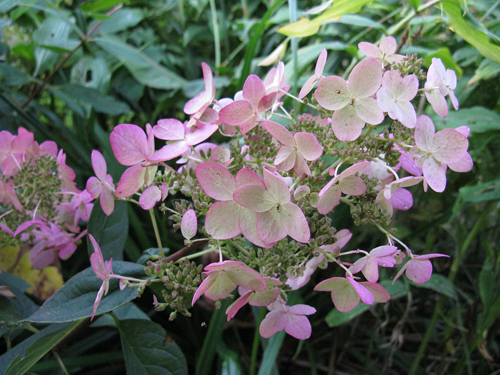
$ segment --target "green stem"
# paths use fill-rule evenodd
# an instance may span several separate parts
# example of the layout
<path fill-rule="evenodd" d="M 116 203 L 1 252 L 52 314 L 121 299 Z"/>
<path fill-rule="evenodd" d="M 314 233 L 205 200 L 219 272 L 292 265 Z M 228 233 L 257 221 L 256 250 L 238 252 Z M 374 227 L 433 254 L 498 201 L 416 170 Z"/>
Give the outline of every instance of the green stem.
<path fill-rule="evenodd" d="M 292 89 L 294 93 L 297 91 L 298 73 L 299 68 L 298 65 L 298 38 L 291 38 L 292 57 L 293 65 L 293 82 Z M 289 0 L 289 12 L 290 22 L 294 22 L 297 21 L 297 0 Z"/>
<path fill-rule="evenodd" d="M 460 249 L 458 256 L 455 257 L 452 264 L 448 278 L 449 282 L 453 282 L 457 274 L 464 257 L 472 241 L 477 234 L 479 230 L 483 227 L 483 223 L 490 211 L 494 206 L 494 202 L 487 205 L 476 222 Z M 420 361 L 425 353 L 429 340 L 432 334 L 438 318 L 446 300 L 446 296 L 441 296 L 441 297 L 437 304 L 432 317 L 418 351 L 408 375 L 414 375 L 418 369 Z M 471 344 L 470 349 L 471 350 L 475 347 Z"/>
<path fill-rule="evenodd" d="M 214 37 L 215 51 L 215 61 L 216 69 L 220 68 L 221 62 L 221 48 L 220 41 L 219 28 L 217 16 L 217 11 L 215 3 L 215 0 L 210 0 L 210 5 L 212 20 Z"/>
<path fill-rule="evenodd" d="M 259 329 L 260 323 L 263 319 L 266 313 L 266 309 L 260 307 L 259 311 L 258 316 L 256 316 L 257 321 L 256 322 L 256 329 L 255 329 L 253 341 L 252 346 L 251 360 L 250 367 L 250 375 L 255 375 L 256 371 L 257 358 L 258 352 L 259 347 L 260 337 Z"/>
<path fill-rule="evenodd" d="M 425 4 L 418 8 L 418 11 L 412 10 L 411 11 L 408 15 L 395 25 L 389 29 L 387 31 L 387 35 L 393 35 L 397 33 L 400 29 L 406 26 L 406 24 L 410 22 L 416 15 L 421 13 L 427 9 L 441 2 L 443 0 L 434 0 L 430 2 Z"/>
<path fill-rule="evenodd" d="M 249 257 L 250 257 L 250 255 L 242 246 L 237 243 L 233 241 L 230 241 L 231 245 L 235 247 L 244 254 Z"/>
<path fill-rule="evenodd" d="M 215 252 L 218 252 L 218 249 L 212 248 L 205 250 L 192 254 L 188 255 L 178 259 L 177 262 L 180 262 L 184 260 L 187 260 L 199 257 L 203 255 Z"/>
<path fill-rule="evenodd" d="M 164 257 L 165 255 L 163 250 L 160 236 L 156 220 L 155 215 L 153 209 L 150 209 L 149 211 L 151 219 L 153 226 L 154 231 L 158 246 L 161 257 Z"/>
<path fill-rule="evenodd" d="M 66 368 L 64 364 L 57 351 L 53 350 L 52 352 L 63 373 L 63 374 L 67 375 L 71 375 L 70 374 Z"/>

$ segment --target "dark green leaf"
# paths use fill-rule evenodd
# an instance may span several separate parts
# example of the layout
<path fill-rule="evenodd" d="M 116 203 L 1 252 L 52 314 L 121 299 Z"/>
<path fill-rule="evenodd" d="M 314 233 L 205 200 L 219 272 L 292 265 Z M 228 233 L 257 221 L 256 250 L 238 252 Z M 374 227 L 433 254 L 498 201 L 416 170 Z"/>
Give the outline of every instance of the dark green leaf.
<path fill-rule="evenodd" d="M 477 106 L 479 107 L 465 108 L 458 111 L 450 110 L 449 114 L 446 118 L 442 118 L 433 113 L 430 117 L 432 118 L 437 129 L 450 128 L 456 128 L 465 125 L 469 127 L 472 133 L 481 133 L 493 130 L 500 130 L 500 115 L 486 108 Z"/>
<path fill-rule="evenodd" d="M 53 324 L 45 328 L 39 332 L 31 336 L 0 357 L 0 369 L 4 370 L 3 374 L 8 375 L 15 375 L 24 374 L 50 350 L 63 339 L 79 325 L 81 321 L 64 324 Z"/>
<path fill-rule="evenodd" d="M 117 115 L 131 112 L 130 108 L 126 103 L 118 101 L 114 97 L 101 94 L 98 90 L 80 85 L 76 84 L 68 84 L 61 87 L 59 89 L 70 97 L 93 106 L 97 112 L 113 115 Z"/>
<path fill-rule="evenodd" d="M 184 356 L 176 344 L 167 341 L 167 333 L 161 326 L 153 322 L 144 320 L 125 320 L 120 322 L 119 327 L 127 374 L 142 375 L 183 375 L 187 374 L 187 364 Z"/>
<path fill-rule="evenodd" d="M 455 298 L 456 296 L 455 289 L 452 282 L 451 282 L 445 277 L 439 274 L 433 274 L 430 279 L 426 282 L 421 284 L 413 283 L 412 285 L 417 287 L 429 289 L 433 290 L 450 298 Z"/>
<path fill-rule="evenodd" d="M 160 255 L 159 248 L 147 248 L 142 254 L 136 262 L 136 263 L 144 265 L 146 264 L 148 260 L 153 259 L 159 259 Z M 165 254 L 169 253 L 169 248 L 163 248 Z"/>
<path fill-rule="evenodd" d="M 495 180 L 479 184 L 472 186 L 464 187 L 460 188 L 459 193 L 459 197 L 463 202 L 480 203 L 489 201 L 500 200 L 500 179 Z"/>
<path fill-rule="evenodd" d="M 105 260 L 112 258 L 116 260 L 122 260 L 124 247 L 128 234 L 128 229 L 129 225 L 127 211 L 127 203 L 123 201 L 115 201 L 115 207 L 113 213 L 108 216 L 103 212 L 99 202 L 96 201 L 88 223 L 88 233 L 93 235 L 100 247 Z M 87 244 L 90 255 L 94 251 L 89 238 L 87 236 Z"/>
<path fill-rule="evenodd" d="M 421 0 L 407 0 L 410 5 L 416 10 L 418 10 L 419 6 L 420 6 Z"/>
<path fill-rule="evenodd" d="M 102 284 L 102 281 L 96 277 L 92 268 L 87 268 L 67 281 L 64 286 L 48 299 L 36 313 L 25 320 L 27 321 L 41 323 L 68 322 L 92 316 L 93 305 L 98 291 Z M 96 314 L 98 314 L 111 311 L 129 302 L 137 297 L 137 289 L 127 288 L 123 291 L 119 291 L 118 280 L 113 278 L 110 283 L 108 294 L 101 300 Z M 144 267 L 130 262 L 117 261 L 112 263 L 112 267 L 115 274 L 139 278 L 144 276 Z"/>
<path fill-rule="evenodd" d="M 114 33 L 125 30 L 136 25 L 141 22 L 144 17 L 143 11 L 139 9 L 135 8 L 121 9 L 112 14 L 112 15 L 103 21 L 98 27 L 98 31 L 101 33 Z"/>
<path fill-rule="evenodd" d="M 141 310 L 134 302 L 131 302 L 114 310 L 113 313 L 120 321 L 127 320 L 135 319 L 144 320 L 151 320 L 148 315 Z M 102 326 L 116 327 L 116 322 L 110 314 L 106 314 L 98 319 L 98 320 L 91 324 L 91 327 L 104 327 Z"/>
<path fill-rule="evenodd" d="M 94 1 L 89 1 L 84 4 L 80 7 L 81 10 L 87 12 L 98 12 L 110 9 L 116 5 L 123 2 L 123 0 L 96 0 Z"/>
<path fill-rule="evenodd" d="M 28 297 L 24 292 L 31 286 L 23 280 L 4 271 L 0 276 L 0 285 L 8 286 L 11 291 L 16 295 L 16 299 L 10 298 L 8 299 L 12 305 L 16 308 L 18 317 L 19 316 L 18 320 L 26 318 L 31 315 L 38 310 L 39 306 Z M 0 306 L 2 306 L 1 302 Z"/>
<path fill-rule="evenodd" d="M 30 82 L 31 78 L 25 73 L 7 63 L 2 63 L 0 66 L 0 76 L 3 80 L 4 84 L 8 86 L 13 86 L 22 85 Z"/>

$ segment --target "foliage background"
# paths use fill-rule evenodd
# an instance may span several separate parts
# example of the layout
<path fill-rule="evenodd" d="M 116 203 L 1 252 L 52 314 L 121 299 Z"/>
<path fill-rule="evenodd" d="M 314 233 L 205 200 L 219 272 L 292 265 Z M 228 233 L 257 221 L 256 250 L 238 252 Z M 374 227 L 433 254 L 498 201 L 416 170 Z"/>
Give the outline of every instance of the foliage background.
<path fill-rule="evenodd" d="M 418 253 L 443 252 L 451 257 L 435 261 L 436 274 L 428 283 L 420 286 L 402 280 L 393 286 L 393 300 L 384 306 L 361 307 L 346 315 L 335 312 L 328 295 L 314 293 L 311 287 L 294 295 L 294 299 L 314 305 L 319 311 L 312 317 L 313 337 L 303 343 L 279 333 L 267 341 L 255 335 L 255 320 L 262 319 L 264 309 L 242 310 L 240 319 L 225 324 L 224 308 L 214 311 L 212 306 L 195 307 L 192 318 L 180 317 L 169 323 L 168 312 L 154 313 L 150 291 L 114 315 L 101 318 L 88 329 L 88 320 L 36 326 L 46 332 L 35 345 L 28 326 L 16 323 L 39 309 L 30 298 L 20 299 L 13 308 L 2 296 L 0 307 L 5 354 L 0 357 L 0 364 L 12 365 L 10 354 L 24 344 L 33 351 L 18 356 L 21 369 L 42 374 L 61 373 L 57 358 L 62 358 L 69 372 L 75 374 L 147 373 L 148 361 L 156 363 L 160 357 L 170 359 L 163 367 L 172 373 L 222 374 L 319 374 L 396 374 L 401 373 L 486 374 L 499 372 L 500 263 L 498 217 L 500 186 L 497 161 L 500 156 L 500 46 L 500 9 L 494 1 L 403 1 L 336 1 L 335 5 L 308 17 L 312 20 L 282 27 L 300 18 L 303 11 L 322 4 L 315 1 L 304 1 L 142 0 L 123 2 L 112 0 L 81 1 L 77 0 L 5 0 L 0 5 L 0 128 L 15 133 L 20 125 L 35 133 L 37 142 L 52 138 L 68 155 L 67 163 L 76 171 L 78 187 L 83 188 L 92 171 L 90 160 L 91 149 L 100 149 L 108 161 L 108 169 L 116 182 L 125 168 L 114 160 L 109 144 L 109 134 L 117 123 L 154 124 L 159 118 L 184 118 L 183 104 L 202 89 L 201 61 L 208 63 L 216 73 L 216 85 L 219 97 L 235 95 L 250 72 L 262 76 L 268 69 L 257 64 L 276 51 L 287 65 L 287 79 L 295 93 L 309 75 L 322 48 L 330 50 L 325 72 L 341 76 L 358 58 L 357 43 L 361 41 L 377 42 L 383 35 L 395 35 L 405 53 L 418 53 L 429 67 L 432 57 L 439 57 L 460 77 L 456 92 L 462 108 L 443 119 L 433 118 L 438 127 L 470 126 L 470 152 L 476 164 L 468 174 L 450 174 L 446 193 L 415 194 L 415 208 L 396 217 L 399 237 Z M 143 250 L 155 247 L 153 232 L 146 213 L 123 205 L 112 220 L 97 223 L 98 213 L 93 214 L 96 228 L 88 230 L 110 239 L 102 250 L 116 260 L 138 261 Z M 371 228 L 352 228 L 347 212 L 336 213 L 334 226 L 353 230 L 352 248 L 371 248 L 385 240 Z M 90 265 L 84 242 L 77 253 L 60 267 L 65 281 Z M 134 330 L 134 324 L 155 335 L 155 345 L 176 342 L 183 355 L 172 345 L 158 356 Z M 162 240 L 173 252 L 183 246 L 179 234 L 162 230 Z M 145 354 L 135 364 L 130 360 L 134 342 L 141 344 Z M 1 281 L 15 283 L 22 292 L 28 286 L 3 274 Z M 188 366 L 168 367 L 184 355 Z M 158 213 L 159 226 L 167 229 L 167 219 Z M 307 110 L 289 102 L 297 111 Z"/>

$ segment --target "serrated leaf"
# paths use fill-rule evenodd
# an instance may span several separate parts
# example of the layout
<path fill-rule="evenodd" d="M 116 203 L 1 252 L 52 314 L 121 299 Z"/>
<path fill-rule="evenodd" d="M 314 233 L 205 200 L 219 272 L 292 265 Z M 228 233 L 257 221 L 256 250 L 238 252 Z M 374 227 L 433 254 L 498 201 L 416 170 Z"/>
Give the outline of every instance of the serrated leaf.
<path fill-rule="evenodd" d="M 43 323 L 66 322 L 77 320 L 83 318 L 92 317 L 93 305 L 102 282 L 94 273 L 93 269 L 89 267 L 68 280 L 64 286 L 60 289 L 42 305 L 40 309 L 31 316 L 25 320 L 29 322 Z M 122 291 L 119 290 L 118 279 L 111 279 L 108 294 L 100 302 L 96 314 L 98 314 L 111 311 L 129 302 L 137 297 L 137 289 L 127 288 Z M 137 278 L 144 277 L 144 267 L 134 263 L 119 261 L 113 261 L 112 266 L 115 274 Z"/>
<path fill-rule="evenodd" d="M 184 375 L 188 373 L 186 359 L 176 344 L 167 341 L 167 333 L 161 326 L 153 322 L 144 320 L 125 320 L 120 322 L 119 329 L 124 356 L 127 374 L 142 375 Z"/>
<path fill-rule="evenodd" d="M 442 8 L 448 17 L 452 30 L 462 37 L 466 41 L 472 45 L 484 56 L 500 64 L 500 47 L 490 42 L 488 36 L 483 32 L 470 25 L 464 18 L 461 6 L 459 0 L 444 0 L 440 3 Z"/>
<path fill-rule="evenodd" d="M 412 283 L 412 285 L 421 288 L 429 289 L 433 290 L 450 298 L 455 298 L 456 296 L 455 289 L 452 282 L 451 282 L 445 277 L 439 274 L 433 274 L 430 279 L 426 282 L 422 284 Z"/>
<path fill-rule="evenodd" d="M 62 324 L 53 324 L 47 327 L 35 334 L 31 336 L 0 357 L 0 369 L 4 370 L 3 375 L 17 375 L 25 373 L 49 351 L 77 327 L 81 322 L 81 320 L 70 323 Z"/>
<path fill-rule="evenodd" d="M 430 116 L 438 130 L 446 128 L 454 128 L 465 125 L 469 127 L 472 133 L 483 133 L 489 131 L 496 131 L 500 130 L 500 115 L 486 108 L 477 106 L 475 107 L 465 108 L 458 111 L 450 111 L 447 117 L 443 118 L 439 117 L 435 113 L 430 115 Z"/>
<path fill-rule="evenodd" d="M 127 203 L 123 201 L 115 201 L 115 207 L 113 213 L 108 216 L 103 212 L 99 202 L 95 202 L 88 224 L 88 233 L 93 235 L 99 245 L 103 254 L 104 259 L 123 260 L 123 251 L 126 239 L 127 239 L 129 226 L 127 208 Z M 87 237 L 87 244 L 90 255 L 94 252 L 89 237 Z"/>

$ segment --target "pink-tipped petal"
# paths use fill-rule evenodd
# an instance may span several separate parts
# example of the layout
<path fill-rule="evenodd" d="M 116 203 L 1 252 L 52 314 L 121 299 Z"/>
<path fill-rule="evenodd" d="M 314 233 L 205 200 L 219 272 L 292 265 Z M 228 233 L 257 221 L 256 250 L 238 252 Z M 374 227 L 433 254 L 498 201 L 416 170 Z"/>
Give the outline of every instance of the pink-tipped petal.
<path fill-rule="evenodd" d="M 206 162 L 198 165 L 195 170 L 197 178 L 203 189 L 207 195 L 214 199 L 225 201 L 233 200 L 233 193 L 236 188 L 236 183 L 234 178 L 227 168 L 226 168 L 220 164 L 213 162 Z"/>
<path fill-rule="evenodd" d="M 144 179 L 146 172 L 147 167 L 144 167 L 140 164 L 136 164 L 125 171 L 119 181 L 117 186 L 115 195 L 120 198 L 124 198 L 130 196 L 139 190 L 144 184 Z"/>
<path fill-rule="evenodd" d="M 182 218 L 181 223 L 181 231 L 183 236 L 188 240 L 189 240 L 195 236 L 197 232 L 197 219 L 195 211 L 192 209 L 188 209 L 185 213 Z"/>
<path fill-rule="evenodd" d="M 261 240 L 266 243 L 270 243 L 277 242 L 284 238 L 287 234 L 283 227 L 281 220 L 281 216 L 277 209 L 273 208 L 265 212 L 261 212 L 257 214 L 257 227 L 258 235 Z"/>
<path fill-rule="evenodd" d="M 320 80 L 314 95 L 319 104 L 324 108 L 330 110 L 337 110 L 347 106 L 350 102 L 352 94 L 346 81 L 340 77 L 334 76 L 330 76 Z"/>
<path fill-rule="evenodd" d="M 332 128 L 336 137 L 342 141 L 354 141 L 361 135 L 363 127 L 365 126 L 365 122 L 357 115 L 356 111 L 352 105 L 348 105 L 343 108 L 335 111 L 332 118 Z"/>
<path fill-rule="evenodd" d="M 380 62 L 372 58 L 370 58 L 362 61 L 355 66 L 349 76 L 348 85 L 350 89 L 355 97 L 367 97 L 375 94 L 381 85 L 382 81 L 382 71 Z"/>
<path fill-rule="evenodd" d="M 170 140 L 168 141 L 177 140 L 183 140 L 184 138 L 185 130 L 184 126 L 181 121 L 173 118 L 163 119 L 159 120 L 157 124 L 153 128 L 153 133 L 155 137 L 164 140 Z"/>
<path fill-rule="evenodd" d="M 110 136 L 110 141 L 113 152 L 116 158 L 121 165 L 131 166 L 140 162 L 148 158 L 148 141 L 145 132 L 139 126 L 131 124 L 120 124 L 114 128 Z"/>
<path fill-rule="evenodd" d="M 303 157 L 308 161 L 313 161 L 319 158 L 323 154 L 323 149 L 314 135 L 309 133 L 303 132 L 299 132 L 294 135 L 295 141 L 297 145 L 298 150 Z"/>
<path fill-rule="evenodd" d="M 307 243 L 310 239 L 310 231 L 308 223 L 305 216 L 299 207 L 295 204 L 290 202 L 291 203 L 284 204 L 280 206 L 279 211 L 281 221 L 283 228 L 288 235 L 297 241 L 303 243 Z"/>
<path fill-rule="evenodd" d="M 235 190 L 232 197 L 237 203 L 246 208 L 255 212 L 264 212 L 270 210 L 276 206 L 276 202 L 271 195 L 267 190 L 258 185 L 243 185 Z"/>
<path fill-rule="evenodd" d="M 273 137 L 281 143 L 286 146 L 294 146 L 295 142 L 294 143 L 294 138 L 290 132 L 283 126 L 275 122 L 269 121 L 263 121 L 262 125 Z"/>
<path fill-rule="evenodd" d="M 240 207 L 236 202 L 231 200 L 232 201 L 217 202 L 211 205 L 205 219 L 205 231 L 215 239 L 220 239 L 220 240 L 233 238 L 240 233 L 239 222 L 238 224 Z"/>

